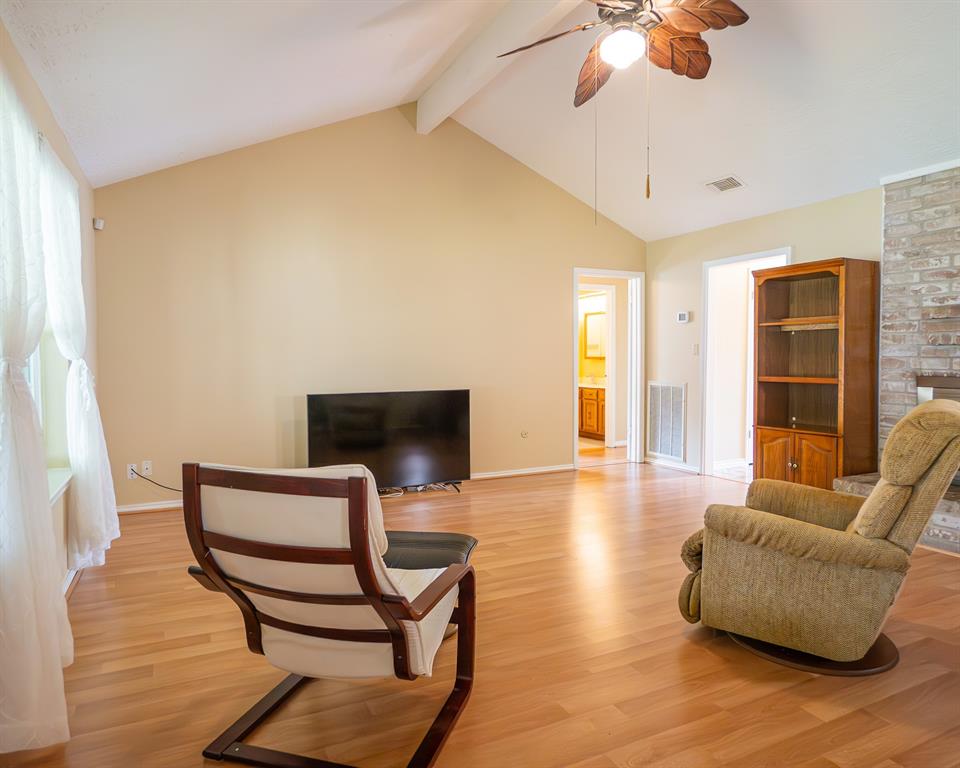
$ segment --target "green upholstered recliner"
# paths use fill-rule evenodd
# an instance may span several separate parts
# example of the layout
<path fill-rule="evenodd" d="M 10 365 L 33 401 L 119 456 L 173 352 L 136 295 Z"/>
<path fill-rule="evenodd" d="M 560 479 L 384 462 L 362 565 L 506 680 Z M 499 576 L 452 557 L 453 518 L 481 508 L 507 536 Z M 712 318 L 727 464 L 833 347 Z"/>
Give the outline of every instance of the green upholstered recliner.
<path fill-rule="evenodd" d="M 680 587 L 679 606 L 685 620 L 839 662 L 861 660 L 880 635 L 882 625 L 909 569 L 911 554 L 937 505 L 960 466 L 960 403 L 935 399 L 917 406 L 894 427 L 885 445 L 881 465 L 881 480 L 868 498 L 779 481 L 759 480 L 751 483 L 744 506 L 712 505 L 705 512 L 705 526 L 682 545 L 681 557 L 691 572 Z"/>

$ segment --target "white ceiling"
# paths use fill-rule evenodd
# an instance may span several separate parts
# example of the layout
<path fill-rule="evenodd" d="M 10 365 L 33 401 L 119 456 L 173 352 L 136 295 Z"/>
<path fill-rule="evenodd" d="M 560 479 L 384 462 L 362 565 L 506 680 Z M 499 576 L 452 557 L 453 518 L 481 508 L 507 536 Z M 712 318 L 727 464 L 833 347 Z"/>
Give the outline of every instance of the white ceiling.
<path fill-rule="evenodd" d="M 644 201 L 645 92 L 643 63 L 614 76 L 596 99 L 578 110 L 571 105 L 577 72 L 594 37 L 585 31 L 523 54 L 456 112 L 455 119 L 589 204 L 594 202 L 594 125 L 598 134 L 597 200 L 600 211 L 647 241 L 874 187 L 882 177 L 960 157 L 960 1 L 738 0 L 752 18 L 744 26 L 705 33 L 714 61 L 707 79 L 695 82 L 652 67 L 653 199 Z M 0 14 L 56 115 L 91 182 L 97 186 L 244 145 L 418 99 L 504 6 L 503 0 L 379 0 L 189 1 L 93 2 L 0 0 Z M 703 187 L 706 182 L 732 173 L 746 181 L 746 188 L 720 194 Z M 586 2 L 557 28 L 596 17 Z"/>
<path fill-rule="evenodd" d="M 865 0 L 737 0 L 752 18 L 743 26 L 703 33 L 714 61 L 706 79 L 697 82 L 651 66 L 653 197 L 644 201 L 644 151 L 646 127 L 643 65 L 615 73 L 596 99 L 599 133 L 598 206 L 601 212 L 648 241 L 876 187 L 881 177 L 960 157 L 960 3 L 954 0 L 894 2 Z M 507 69 L 454 115 L 457 120 L 590 205 L 594 199 L 594 102 L 574 110 L 572 103 L 579 68 L 594 39 L 585 31 L 523 54 L 524 61 Z M 705 187 L 704 183 L 729 175 L 741 177 L 747 187 L 721 194 Z M 587 6 L 566 20 L 574 22 L 594 18 Z"/>
<path fill-rule="evenodd" d="M 403 2 L 396 0 L 247 0 L 85 0 L 0 0 L 0 16 L 48 101 L 92 185 L 99 186 L 216 153 L 413 101 L 442 73 L 468 41 L 500 10 L 505 0 L 475 0 Z"/>

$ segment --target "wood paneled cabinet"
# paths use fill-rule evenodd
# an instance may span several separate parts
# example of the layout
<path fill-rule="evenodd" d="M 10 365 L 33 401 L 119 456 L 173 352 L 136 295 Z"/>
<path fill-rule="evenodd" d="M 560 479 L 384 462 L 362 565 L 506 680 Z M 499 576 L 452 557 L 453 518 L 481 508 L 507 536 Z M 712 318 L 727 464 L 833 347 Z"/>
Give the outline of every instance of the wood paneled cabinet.
<path fill-rule="evenodd" d="M 755 271 L 754 477 L 791 481 L 829 489 L 837 476 L 876 471 L 877 455 L 877 367 L 879 272 L 877 262 L 848 259 L 833 259 Z"/>
<path fill-rule="evenodd" d="M 756 477 L 794 482 L 832 490 L 832 483 L 837 474 L 837 456 L 838 438 L 830 436 L 758 427 L 756 434 Z"/>
<path fill-rule="evenodd" d="M 779 430 L 757 428 L 755 435 L 755 477 L 786 481 L 792 479 L 793 433 Z"/>
<path fill-rule="evenodd" d="M 605 440 L 605 390 L 601 388 L 592 388 L 580 387 L 579 392 L 579 436 L 601 440 Z"/>

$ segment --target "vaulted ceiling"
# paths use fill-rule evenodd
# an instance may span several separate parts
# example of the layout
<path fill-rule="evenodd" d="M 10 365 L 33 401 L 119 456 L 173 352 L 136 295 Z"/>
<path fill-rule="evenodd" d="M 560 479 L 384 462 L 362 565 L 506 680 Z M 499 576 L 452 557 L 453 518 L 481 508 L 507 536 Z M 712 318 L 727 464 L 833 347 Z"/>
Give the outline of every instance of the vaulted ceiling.
<path fill-rule="evenodd" d="M 960 2 L 931 0 L 898 3 L 869 0 L 740 0 L 751 19 L 741 27 L 704 33 L 714 62 L 706 80 L 694 81 L 651 67 L 652 199 L 643 199 L 647 113 L 644 61 L 617 73 L 594 101 L 574 110 L 572 98 L 578 71 L 595 34 L 583 32 L 502 61 L 494 54 L 596 16 L 596 7 L 572 0 L 332 1 L 255 2 L 151 0 L 136 3 L 0 0 L 0 15 L 47 98 L 91 182 L 96 186 L 274 137 L 419 99 L 422 132 L 448 115 L 644 239 L 652 240 L 877 186 L 881 177 L 960 158 Z M 704 184 L 727 174 L 740 177 L 747 186 L 718 194 Z"/>

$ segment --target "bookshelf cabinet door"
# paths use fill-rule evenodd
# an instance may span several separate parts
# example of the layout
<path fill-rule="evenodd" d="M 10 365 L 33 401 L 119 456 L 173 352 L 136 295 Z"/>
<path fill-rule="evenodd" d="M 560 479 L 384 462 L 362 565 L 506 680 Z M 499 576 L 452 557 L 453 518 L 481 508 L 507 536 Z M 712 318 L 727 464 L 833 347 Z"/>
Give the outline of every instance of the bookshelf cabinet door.
<path fill-rule="evenodd" d="M 818 435 L 798 434 L 795 436 L 796 446 L 794 454 L 797 467 L 794 480 L 800 483 L 830 490 L 837 473 L 837 438 Z"/>
<path fill-rule="evenodd" d="M 762 478 L 788 481 L 793 480 L 793 473 L 791 469 L 792 459 L 792 446 L 795 435 L 789 431 L 777 430 L 765 428 L 756 428 L 756 453 L 755 462 L 756 478 Z"/>

